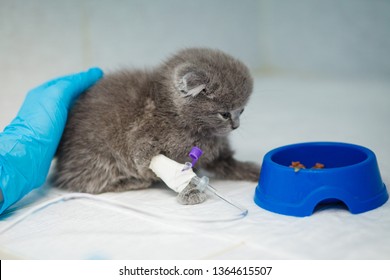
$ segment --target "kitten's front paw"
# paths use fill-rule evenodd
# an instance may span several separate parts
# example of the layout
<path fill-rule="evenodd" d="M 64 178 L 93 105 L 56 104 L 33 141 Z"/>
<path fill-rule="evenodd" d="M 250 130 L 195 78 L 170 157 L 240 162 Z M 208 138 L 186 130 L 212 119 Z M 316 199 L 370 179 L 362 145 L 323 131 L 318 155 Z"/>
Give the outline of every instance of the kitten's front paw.
<path fill-rule="evenodd" d="M 256 182 L 259 180 L 260 166 L 259 166 L 256 164 L 248 162 L 249 163 L 245 163 L 246 165 L 242 174 L 244 179 L 252 182 Z"/>
<path fill-rule="evenodd" d="M 204 193 L 195 188 L 197 187 L 190 182 L 186 188 L 180 193 L 178 194 L 177 199 L 179 203 L 186 205 L 192 205 L 201 203 L 205 201 L 207 197 Z"/>
<path fill-rule="evenodd" d="M 254 182 L 257 182 L 259 178 L 260 168 L 261 167 L 256 164 L 251 162 L 237 162 L 237 163 L 234 169 L 228 176 L 229 179 L 238 180 L 242 180 Z"/>

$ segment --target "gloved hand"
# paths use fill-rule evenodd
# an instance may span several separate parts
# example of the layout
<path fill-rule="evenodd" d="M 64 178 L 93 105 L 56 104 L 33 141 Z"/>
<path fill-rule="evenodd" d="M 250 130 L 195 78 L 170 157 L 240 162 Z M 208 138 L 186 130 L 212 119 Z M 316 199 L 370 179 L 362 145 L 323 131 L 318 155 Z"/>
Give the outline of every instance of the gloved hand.
<path fill-rule="evenodd" d="M 68 111 L 78 96 L 102 77 L 103 73 L 99 68 L 92 68 L 87 71 L 72 75 L 61 77 L 50 81 L 30 91 L 16 117 L 4 130 L 0 135 L 0 188 L 3 198 L 2 206 L 0 200 L 0 214 L 11 205 L 20 199 L 34 188 L 41 186 L 45 181 L 53 158 L 62 135 L 67 119 Z"/>

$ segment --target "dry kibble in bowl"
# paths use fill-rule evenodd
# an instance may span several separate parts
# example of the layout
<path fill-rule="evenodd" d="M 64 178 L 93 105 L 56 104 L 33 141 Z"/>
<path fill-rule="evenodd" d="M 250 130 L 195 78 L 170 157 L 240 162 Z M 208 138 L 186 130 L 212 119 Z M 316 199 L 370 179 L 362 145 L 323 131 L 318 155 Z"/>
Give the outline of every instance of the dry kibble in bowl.
<path fill-rule="evenodd" d="M 322 169 L 326 166 L 325 165 L 321 163 L 317 163 L 311 168 L 314 169 Z"/>
<path fill-rule="evenodd" d="M 290 166 L 288 167 L 294 168 L 294 171 L 297 172 L 301 169 L 306 169 L 305 165 L 304 165 L 298 161 L 292 161 Z M 322 169 L 326 166 L 325 165 L 321 163 L 317 163 L 311 168 L 314 169 Z"/>

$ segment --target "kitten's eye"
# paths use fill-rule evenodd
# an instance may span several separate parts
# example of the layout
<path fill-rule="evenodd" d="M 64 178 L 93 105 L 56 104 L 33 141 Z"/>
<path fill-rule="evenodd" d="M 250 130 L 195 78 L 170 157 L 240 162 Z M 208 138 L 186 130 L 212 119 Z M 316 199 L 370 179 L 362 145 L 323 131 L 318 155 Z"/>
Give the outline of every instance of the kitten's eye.
<path fill-rule="evenodd" d="M 220 113 L 221 116 L 225 119 L 230 119 L 231 118 L 231 114 L 228 112 L 223 112 L 225 113 Z"/>

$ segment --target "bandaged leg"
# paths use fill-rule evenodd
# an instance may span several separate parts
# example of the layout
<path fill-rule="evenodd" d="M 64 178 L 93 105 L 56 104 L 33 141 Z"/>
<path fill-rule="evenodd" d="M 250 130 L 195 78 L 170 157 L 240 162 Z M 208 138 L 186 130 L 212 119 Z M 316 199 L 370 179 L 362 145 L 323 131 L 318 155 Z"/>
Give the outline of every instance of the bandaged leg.
<path fill-rule="evenodd" d="M 206 199 L 206 195 L 197 189 L 195 185 L 191 183 L 191 179 L 196 176 L 196 175 L 191 168 L 184 170 L 185 165 L 176 162 L 163 155 L 158 155 L 152 158 L 149 168 L 171 189 L 178 193 L 178 198 L 179 203 L 184 204 L 197 204 L 202 202 Z"/>

